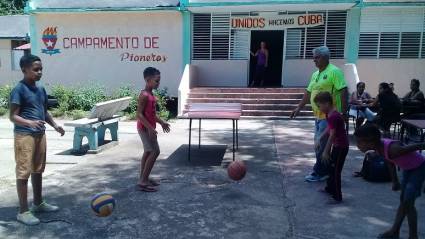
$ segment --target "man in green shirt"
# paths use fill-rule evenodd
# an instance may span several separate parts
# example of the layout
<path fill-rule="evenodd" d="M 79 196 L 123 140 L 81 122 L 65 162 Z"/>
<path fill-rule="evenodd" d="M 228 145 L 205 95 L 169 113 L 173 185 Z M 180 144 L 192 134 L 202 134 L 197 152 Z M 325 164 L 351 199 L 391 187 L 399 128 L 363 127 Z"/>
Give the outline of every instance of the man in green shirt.
<path fill-rule="evenodd" d="M 315 134 L 314 138 L 315 142 L 316 162 L 312 173 L 306 176 L 306 181 L 313 182 L 326 180 L 328 176 L 327 166 L 321 162 L 321 156 L 327 140 L 324 136 L 320 141 L 320 136 L 324 133 L 327 127 L 326 117 L 318 108 L 313 99 L 318 93 L 326 91 L 332 94 L 336 109 L 346 117 L 348 96 L 347 85 L 345 81 L 343 72 L 337 67 L 329 62 L 330 56 L 330 50 L 325 46 L 323 46 L 313 49 L 313 56 L 314 62 L 318 70 L 313 73 L 309 84 L 306 90 L 305 90 L 303 98 L 295 110 L 291 114 L 291 118 L 295 118 L 301 109 L 309 102 L 311 103 L 315 118 Z"/>

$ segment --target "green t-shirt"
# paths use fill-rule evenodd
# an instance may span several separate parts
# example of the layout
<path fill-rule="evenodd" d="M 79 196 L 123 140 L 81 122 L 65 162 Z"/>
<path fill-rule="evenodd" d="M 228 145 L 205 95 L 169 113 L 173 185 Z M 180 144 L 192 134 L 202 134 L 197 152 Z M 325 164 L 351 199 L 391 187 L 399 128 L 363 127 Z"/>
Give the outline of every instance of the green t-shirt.
<path fill-rule="evenodd" d="M 326 115 L 320 111 L 314 101 L 315 96 L 320 92 L 324 92 L 325 91 L 330 92 L 333 96 L 334 104 L 337 110 L 340 112 L 342 111 L 341 92 L 339 91 L 347 87 L 346 82 L 344 78 L 344 74 L 339 68 L 332 64 L 329 64 L 324 71 L 320 72 L 318 70 L 313 73 L 309 84 L 307 90 L 311 95 L 310 99 L 314 114 L 316 118 L 321 119 L 325 119 Z"/>

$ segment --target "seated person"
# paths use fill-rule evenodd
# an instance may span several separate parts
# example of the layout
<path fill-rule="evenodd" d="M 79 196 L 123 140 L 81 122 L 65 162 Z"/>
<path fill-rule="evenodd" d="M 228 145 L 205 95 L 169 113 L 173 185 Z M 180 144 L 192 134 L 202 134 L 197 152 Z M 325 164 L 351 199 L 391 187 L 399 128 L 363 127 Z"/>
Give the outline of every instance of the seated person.
<path fill-rule="evenodd" d="M 390 137 L 390 128 L 392 123 L 398 122 L 401 120 L 400 115 L 401 110 L 402 106 L 401 102 L 399 98 L 391 89 L 389 83 L 380 83 L 379 88 L 379 94 L 371 104 L 369 104 L 369 107 L 378 107 L 378 112 L 373 121 L 376 124 L 384 131 L 384 137 Z"/>
<path fill-rule="evenodd" d="M 365 92 L 365 83 L 363 82 L 358 82 L 356 86 L 357 90 L 351 94 L 350 101 L 350 108 L 349 115 L 355 117 L 356 119 L 356 128 L 360 127 L 364 122 L 365 118 L 369 121 L 373 120 L 376 114 L 370 110 L 366 105 L 374 101 L 373 100 L 369 93 Z"/>
<path fill-rule="evenodd" d="M 422 113 L 424 109 L 424 105 L 425 101 L 423 92 L 421 91 L 420 90 L 420 84 L 419 80 L 415 79 L 411 79 L 410 87 L 411 91 L 404 96 L 402 100 L 403 105 L 405 114 L 407 115 L 409 114 Z"/>

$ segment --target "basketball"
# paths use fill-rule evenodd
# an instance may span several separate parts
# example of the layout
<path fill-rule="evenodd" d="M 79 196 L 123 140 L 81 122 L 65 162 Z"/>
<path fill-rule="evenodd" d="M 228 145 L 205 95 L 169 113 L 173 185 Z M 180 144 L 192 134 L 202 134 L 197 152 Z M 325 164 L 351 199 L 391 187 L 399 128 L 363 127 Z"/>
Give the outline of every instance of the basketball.
<path fill-rule="evenodd" d="M 228 173 L 228 176 L 233 180 L 238 181 L 244 178 L 244 177 L 246 173 L 246 167 L 243 161 L 232 161 L 234 162 L 230 163 L 227 169 Z"/>
<path fill-rule="evenodd" d="M 105 193 L 99 193 L 94 196 L 91 201 L 91 206 L 92 210 L 96 213 L 97 216 L 101 217 L 105 217 L 110 215 L 114 209 L 116 204 L 115 200 L 112 196 L 112 195 Z"/>

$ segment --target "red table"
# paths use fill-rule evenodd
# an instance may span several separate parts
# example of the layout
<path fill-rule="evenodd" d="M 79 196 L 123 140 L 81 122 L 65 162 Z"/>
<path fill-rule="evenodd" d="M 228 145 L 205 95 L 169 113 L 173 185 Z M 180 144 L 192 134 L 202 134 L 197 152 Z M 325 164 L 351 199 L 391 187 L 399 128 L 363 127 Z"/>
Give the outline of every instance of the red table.
<path fill-rule="evenodd" d="M 242 112 L 240 103 L 193 103 L 188 105 L 188 108 L 183 116 L 179 117 L 189 119 L 189 140 L 188 155 L 188 159 L 190 162 L 191 143 L 191 139 L 192 119 L 199 119 L 199 139 L 198 146 L 200 149 L 201 143 L 201 119 L 215 119 L 232 120 L 233 126 L 233 149 L 232 147 L 233 155 L 233 162 L 235 159 L 235 143 L 238 149 L 238 120 L 240 119 Z"/>

